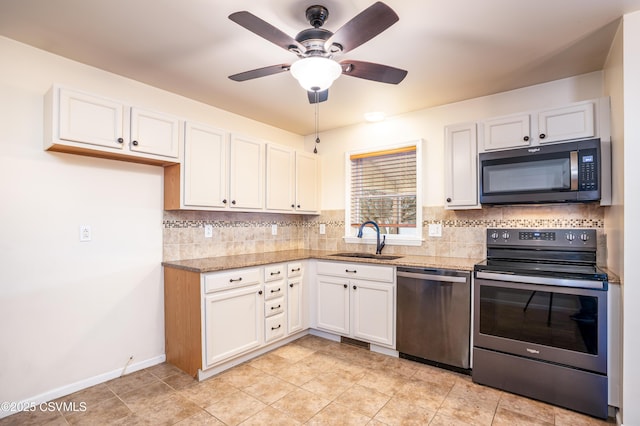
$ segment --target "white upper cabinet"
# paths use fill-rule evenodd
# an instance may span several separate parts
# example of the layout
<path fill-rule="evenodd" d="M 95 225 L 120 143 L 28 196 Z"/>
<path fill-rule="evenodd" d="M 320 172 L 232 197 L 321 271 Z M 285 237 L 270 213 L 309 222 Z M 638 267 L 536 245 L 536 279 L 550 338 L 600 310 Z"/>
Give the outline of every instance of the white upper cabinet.
<path fill-rule="evenodd" d="M 266 210 L 271 211 L 306 213 L 317 213 L 319 209 L 318 204 L 318 163 L 316 155 L 294 150 L 289 148 L 272 144 L 267 144 L 266 186 Z"/>
<path fill-rule="evenodd" d="M 529 146 L 531 137 L 530 120 L 530 114 L 521 114 L 485 120 L 483 123 L 484 131 L 484 151 Z"/>
<path fill-rule="evenodd" d="M 133 107 L 131 110 L 131 149 L 132 151 L 169 157 L 177 158 L 179 154 L 179 133 L 180 121 L 175 117 L 162 113 L 149 111 Z"/>
<path fill-rule="evenodd" d="M 317 155 L 304 152 L 297 151 L 295 165 L 296 187 L 295 191 L 296 197 L 295 209 L 299 212 L 304 213 L 316 213 L 320 210 L 318 199 L 319 190 L 318 185 L 319 181 L 318 176 L 318 160 Z"/>
<path fill-rule="evenodd" d="M 268 144 L 266 157 L 267 161 L 266 172 L 266 206 L 267 210 L 280 211 L 293 211 L 295 207 L 295 153 L 292 149 L 278 145 Z"/>
<path fill-rule="evenodd" d="M 227 155 L 228 135 L 225 131 L 204 125 L 195 123 L 187 122 L 185 126 L 185 137 L 183 182 L 184 188 L 184 205 L 201 207 L 224 208 L 227 203 L 227 186 Z"/>
<path fill-rule="evenodd" d="M 597 137 L 608 140 L 609 116 L 608 98 L 578 102 L 564 106 L 532 111 L 525 113 L 487 119 L 480 123 L 481 129 L 480 133 L 479 150 L 481 152 L 514 148 L 550 143 Z"/>
<path fill-rule="evenodd" d="M 567 107 L 557 108 L 541 111 L 538 115 L 538 136 L 540 143 L 548 143 L 567 140 L 586 138 L 595 136 L 594 108 L 594 102 L 589 101 L 572 105 Z"/>
<path fill-rule="evenodd" d="M 445 130 L 445 209 L 463 209 L 480 208 L 478 193 L 478 176 L 477 171 L 478 161 L 477 152 L 476 123 L 464 123 L 445 127 Z"/>
<path fill-rule="evenodd" d="M 230 179 L 230 207 L 233 209 L 263 209 L 264 181 L 264 143 L 260 141 L 245 137 L 233 134 L 231 137 L 230 150 L 229 181 Z"/>
<path fill-rule="evenodd" d="M 89 144 L 121 150 L 124 148 L 124 105 L 118 102 L 75 91 L 60 89 L 59 96 L 58 122 L 59 128 L 58 136 L 60 140 Z"/>
<path fill-rule="evenodd" d="M 157 165 L 178 164 L 180 156 L 180 119 L 170 115 L 129 106 L 122 102 L 54 85 L 45 96 L 44 133 L 44 148 L 47 150 Z"/>

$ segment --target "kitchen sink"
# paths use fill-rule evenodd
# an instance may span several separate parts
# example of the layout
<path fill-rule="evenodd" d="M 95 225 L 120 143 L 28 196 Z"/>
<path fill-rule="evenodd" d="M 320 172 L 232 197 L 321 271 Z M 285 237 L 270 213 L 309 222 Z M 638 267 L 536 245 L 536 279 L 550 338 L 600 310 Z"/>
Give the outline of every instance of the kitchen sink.
<path fill-rule="evenodd" d="M 363 258 L 383 260 L 392 260 L 397 259 L 403 256 L 386 255 L 366 253 L 352 252 L 348 253 L 340 253 L 332 254 L 331 256 L 343 257 L 358 258 Z"/>

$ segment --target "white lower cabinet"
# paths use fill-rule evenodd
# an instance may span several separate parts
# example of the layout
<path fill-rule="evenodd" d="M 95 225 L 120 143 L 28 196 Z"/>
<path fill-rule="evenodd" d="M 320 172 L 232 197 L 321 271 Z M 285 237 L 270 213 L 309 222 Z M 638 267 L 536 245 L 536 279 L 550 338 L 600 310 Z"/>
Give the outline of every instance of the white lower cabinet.
<path fill-rule="evenodd" d="M 334 262 L 319 262 L 316 286 L 316 325 L 318 329 L 372 343 L 395 348 L 395 294 L 396 288 L 392 267 Z"/>
<path fill-rule="evenodd" d="M 205 296 L 205 316 L 206 366 L 208 367 L 226 359 L 259 347 L 263 341 L 262 325 L 264 320 L 263 307 L 262 285 L 258 284 L 231 290 L 222 291 Z"/>

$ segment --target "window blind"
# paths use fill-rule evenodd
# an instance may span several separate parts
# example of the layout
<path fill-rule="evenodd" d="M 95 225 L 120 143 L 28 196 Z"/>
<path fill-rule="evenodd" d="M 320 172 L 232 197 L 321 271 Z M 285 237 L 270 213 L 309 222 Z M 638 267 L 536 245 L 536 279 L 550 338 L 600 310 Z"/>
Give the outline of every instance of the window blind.
<path fill-rule="evenodd" d="M 386 234 L 398 234 L 401 228 L 416 227 L 416 146 L 411 146 L 397 149 L 351 155 L 350 159 L 351 163 L 351 226 L 356 227 L 368 220 L 376 221 Z"/>

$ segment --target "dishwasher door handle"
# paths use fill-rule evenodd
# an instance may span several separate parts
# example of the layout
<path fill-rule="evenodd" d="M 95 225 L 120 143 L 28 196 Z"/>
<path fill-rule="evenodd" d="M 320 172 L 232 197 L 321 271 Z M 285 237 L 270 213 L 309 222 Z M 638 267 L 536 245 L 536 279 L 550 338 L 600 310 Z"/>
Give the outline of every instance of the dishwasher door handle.
<path fill-rule="evenodd" d="M 446 282 L 463 283 L 467 283 L 467 278 L 463 276 L 457 276 L 435 275 L 429 274 L 408 272 L 402 271 L 397 271 L 396 275 L 399 277 L 413 278 L 418 279 L 434 281 Z"/>

